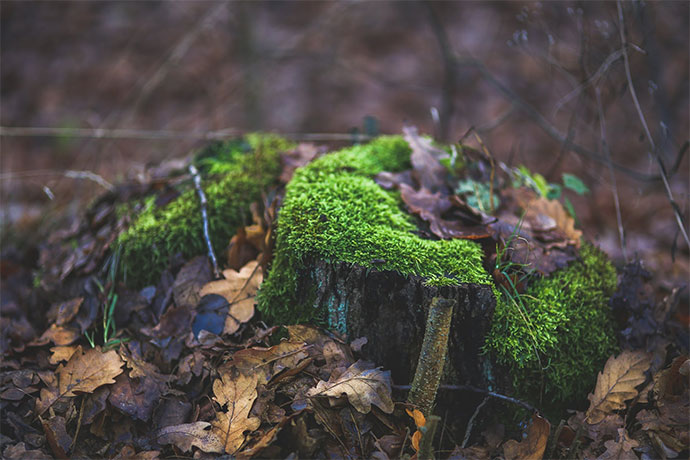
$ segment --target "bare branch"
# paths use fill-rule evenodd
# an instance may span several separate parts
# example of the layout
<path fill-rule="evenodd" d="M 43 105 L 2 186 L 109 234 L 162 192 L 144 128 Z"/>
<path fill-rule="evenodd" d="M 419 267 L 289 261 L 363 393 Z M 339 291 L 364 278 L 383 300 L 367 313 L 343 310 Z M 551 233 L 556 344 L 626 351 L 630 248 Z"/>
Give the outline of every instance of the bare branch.
<path fill-rule="evenodd" d="M 617 5 L 620 25 L 619 29 L 623 53 L 625 71 L 631 95 L 638 115 L 651 149 L 651 152 L 659 167 L 661 177 L 679 229 L 687 244 L 690 248 L 690 242 L 683 218 L 679 211 L 679 208 L 674 198 L 668 179 L 665 167 L 652 137 L 642 110 L 633 84 L 632 77 L 627 49 L 627 40 L 625 34 L 625 25 L 623 11 L 621 1 L 618 0 Z"/>

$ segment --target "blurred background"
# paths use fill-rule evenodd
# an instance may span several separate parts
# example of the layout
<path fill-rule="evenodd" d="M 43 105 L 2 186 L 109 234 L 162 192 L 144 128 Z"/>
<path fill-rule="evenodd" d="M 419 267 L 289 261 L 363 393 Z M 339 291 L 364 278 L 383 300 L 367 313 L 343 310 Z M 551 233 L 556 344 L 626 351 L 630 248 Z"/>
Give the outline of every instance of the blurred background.
<path fill-rule="evenodd" d="M 557 183 L 565 171 L 579 176 L 593 193 L 573 200 L 584 233 L 622 263 L 624 257 L 618 229 L 625 229 L 627 257 L 641 256 L 667 285 L 688 280 L 688 251 L 668 197 L 672 194 L 681 213 L 687 216 L 689 162 L 681 153 L 689 131 L 689 2 L 484 2 L 377 2 L 343 1 L 323 2 L 111 1 L 1 1 L 0 92 L 1 217 L 5 235 L 53 225 L 57 215 L 73 214 L 111 184 L 134 179 L 148 164 L 183 156 L 213 139 L 261 129 L 337 146 L 349 143 L 353 133 L 399 133 L 406 122 L 444 141 L 456 142 L 473 127 L 496 158 L 511 165 L 523 164 Z M 643 114 L 660 158 L 653 155 L 639 115 Z M 668 188 L 660 177 L 659 160 L 668 172 Z M 626 76 L 625 52 L 629 57 L 630 79 Z M 627 45 L 621 41 L 621 12 Z M 640 103 L 637 110 L 629 80 Z"/>

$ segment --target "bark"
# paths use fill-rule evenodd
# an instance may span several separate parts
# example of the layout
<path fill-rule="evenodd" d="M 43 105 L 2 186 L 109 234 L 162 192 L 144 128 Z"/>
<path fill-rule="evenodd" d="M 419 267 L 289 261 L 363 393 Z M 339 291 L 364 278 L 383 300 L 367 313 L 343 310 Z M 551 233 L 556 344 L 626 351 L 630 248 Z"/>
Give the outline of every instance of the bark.
<path fill-rule="evenodd" d="M 392 271 L 380 271 L 340 262 L 332 263 L 321 260 L 308 262 L 299 277 L 298 291 L 300 299 L 327 313 L 329 326 L 345 334 L 349 340 L 364 336 L 369 340 L 363 351 L 365 357 L 391 371 L 394 383 L 404 385 L 411 383 L 422 346 L 430 302 L 435 297 L 449 299 L 455 303 L 451 324 L 443 383 L 467 384 L 483 388 L 489 387 L 485 357 L 480 354 L 484 339 L 489 329 L 496 302 L 488 285 L 464 284 L 443 287 L 425 286 L 422 278 L 414 276 L 408 277 Z"/>

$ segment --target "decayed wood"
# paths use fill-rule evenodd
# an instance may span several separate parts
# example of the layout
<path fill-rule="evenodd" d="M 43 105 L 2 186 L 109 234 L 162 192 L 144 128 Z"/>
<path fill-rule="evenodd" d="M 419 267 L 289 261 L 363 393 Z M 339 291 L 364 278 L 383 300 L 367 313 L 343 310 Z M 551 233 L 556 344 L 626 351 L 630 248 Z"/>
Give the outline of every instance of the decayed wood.
<path fill-rule="evenodd" d="M 331 263 L 323 260 L 308 261 L 298 277 L 298 291 L 300 299 L 327 313 L 329 326 L 347 335 L 349 340 L 364 336 L 369 340 L 363 351 L 366 358 L 391 370 L 394 383 L 403 385 L 409 384 L 412 380 L 424 337 L 429 305 L 434 297 L 444 298 L 455 302 L 448 344 L 448 355 L 443 379 L 444 383 L 456 383 L 488 388 L 489 384 L 485 365 L 486 357 L 481 355 L 481 348 L 490 326 L 496 302 L 488 285 L 464 284 L 443 287 L 425 286 L 422 278 L 414 276 L 408 277 L 392 271 L 382 271 L 340 262 Z"/>

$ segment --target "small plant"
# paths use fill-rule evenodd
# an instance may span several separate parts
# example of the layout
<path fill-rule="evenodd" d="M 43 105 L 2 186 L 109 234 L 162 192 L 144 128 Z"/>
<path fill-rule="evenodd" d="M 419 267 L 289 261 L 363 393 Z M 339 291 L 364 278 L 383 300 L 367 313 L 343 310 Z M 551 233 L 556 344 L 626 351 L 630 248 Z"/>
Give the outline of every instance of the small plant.
<path fill-rule="evenodd" d="M 522 165 L 513 170 L 513 187 L 527 186 L 533 189 L 543 197 L 552 200 L 557 200 L 563 198 L 563 205 L 571 216 L 575 219 L 577 218 L 572 202 L 563 193 L 564 188 L 570 190 L 578 195 L 582 196 L 589 193 L 589 188 L 575 175 L 567 173 L 563 173 L 562 178 L 562 184 L 550 183 L 540 174 L 531 172 L 526 166 Z"/>
<path fill-rule="evenodd" d="M 118 295 L 115 291 L 115 284 L 120 256 L 119 248 L 108 259 L 104 267 L 107 271 L 105 287 L 98 279 L 94 278 L 96 284 L 102 297 L 104 297 L 102 304 L 102 311 L 103 349 L 107 350 L 115 347 L 121 343 L 128 341 L 129 339 L 124 339 L 114 338 L 117 334 L 114 315 L 118 299 Z M 96 345 L 96 331 L 85 331 L 84 334 L 93 349 Z"/>

